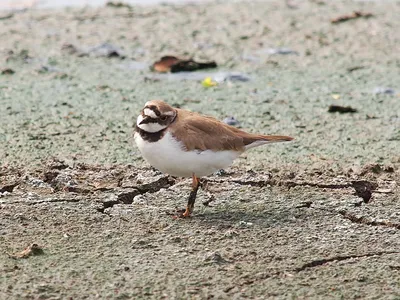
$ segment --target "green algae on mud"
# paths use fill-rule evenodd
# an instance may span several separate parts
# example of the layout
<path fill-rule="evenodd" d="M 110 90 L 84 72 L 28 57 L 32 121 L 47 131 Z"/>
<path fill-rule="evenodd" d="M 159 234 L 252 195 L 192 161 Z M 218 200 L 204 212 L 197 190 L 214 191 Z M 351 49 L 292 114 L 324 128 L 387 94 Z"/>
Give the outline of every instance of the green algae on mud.
<path fill-rule="evenodd" d="M 392 67 L 397 62 L 396 51 L 386 51 L 398 38 L 393 29 L 399 21 L 392 16 L 396 8 L 391 2 L 381 6 L 370 2 L 364 9 L 374 11 L 379 17 L 332 26 L 328 17 L 334 14 L 333 5 L 302 4 L 296 11 L 281 6 L 278 2 L 266 3 L 210 4 L 206 6 L 177 6 L 137 7 L 131 17 L 124 9 L 92 8 L 46 11 L 30 11 L 2 21 L 4 64 L 17 72 L 13 75 L 1 76 L 1 142 L 0 160 L 4 163 L 22 162 L 36 165 L 39 159 L 51 156 L 76 159 L 80 161 L 106 163 L 133 163 L 140 159 L 132 143 L 132 128 L 140 108 L 148 99 L 161 98 L 173 104 L 221 118 L 232 115 L 241 120 L 243 127 L 250 131 L 291 135 L 297 139 L 293 146 L 275 146 L 254 151 L 251 156 L 267 165 L 277 160 L 281 163 L 312 163 L 309 155 L 338 163 L 396 162 L 399 158 L 396 148 L 398 144 L 398 95 L 376 95 L 371 92 L 375 87 L 384 85 L 396 88 L 400 78 L 396 69 Z M 208 89 L 204 88 L 196 81 L 145 81 L 150 74 L 150 69 L 131 70 L 128 63 L 135 60 L 149 65 L 160 55 L 175 52 L 181 56 L 192 56 L 217 60 L 221 70 L 235 70 L 251 74 L 252 81 L 235 82 Z M 125 59 L 90 56 L 82 57 L 63 51 L 62 45 L 72 43 L 86 48 L 101 44 L 106 41 L 122 48 L 126 55 Z M 327 111 L 330 104 L 351 105 L 360 111 L 353 116 L 329 115 Z M 297 51 L 300 55 L 272 55 L 264 52 L 275 45 L 286 45 Z M 354 10 L 361 4 L 343 4 L 337 4 L 342 12 Z M 160 16 L 169 20 L 167 31 L 157 21 Z M 246 17 L 240 24 L 236 23 L 236 8 Z M 365 68 L 349 73 L 346 69 L 359 65 Z M 107 26 L 104 20 L 110 20 L 119 26 Z M 312 24 L 318 24 L 318 31 L 310 29 Z M 368 40 L 372 46 L 366 49 L 363 44 Z M 245 59 L 246 55 L 256 57 L 255 61 Z M 29 21 L 33 28 L 23 25 Z M 332 94 L 339 95 L 339 99 L 333 99 Z M 90 32 L 102 32 L 96 36 Z M 241 39 L 244 33 L 249 38 Z"/>
<path fill-rule="evenodd" d="M 388 252 L 399 248 L 398 229 L 383 224 L 398 223 L 399 141 L 399 94 L 374 94 L 375 87 L 390 87 L 399 92 L 398 51 L 399 6 L 392 2 L 301 2 L 295 10 L 278 1 L 176 6 L 134 7 L 132 11 L 107 7 L 52 10 L 29 10 L 0 21 L 1 53 L 0 70 L 11 69 L 16 73 L 0 75 L 0 190 L 7 181 L 16 186 L 0 196 L 0 299 L 49 298 L 209 298 L 372 298 L 399 297 L 398 254 Z M 145 102 L 160 97 L 171 104 L 223 119 L 233 115 L 247 131 L 271 134 L 283 134 L 295 137 L 295 142 L 255 149 L 237 160 L 226 176 L 214 178 L 209 188 L 215 197 L 206 208 L 200 203 L 211 200 L 206 192 L 201 192 L 193 219 L 176 222 L 164 212 L 184 204 L 189 183 L 183 181 L 135 196 L 130 204 L 118 203 L 118 178 L 124 174 L 128 183 L 137 178 L 145 183 L 159 177 L 144 163 L 133 144 L 132 132 L 136 117 Z M 250 75 L 248 82 L 227 82 L 205 89 L 198 80 L 155 80 L 147 67 L 164 54 L 218 61 L 219 71 L 240 72 Z M 122 49 L 126 59 L 79 55 L 66 51 L 66 43 L 87 49 L 106 42 Z M 367 180 L 378 184 L 367 204 L 350 188 L 326 188 L 357 180 Z M 43 247 L 44 255 L 14 261 L 4 254 L 19 252 L 33 242 Z M 358 10 L 373 13 L 376 17 L 332 25 L 329 19 Z M 352 115 L 328 114 L 329 105 L 350 106 L 358 110 Z M 77 184 L 80 188 L 62 190 L 51 184 L 53 175 L 64 183 Z M 51 156 L 66 160 L 65 168 L 47 170 Z M 271 54 L 270 48 L 290 48 L 298 54 Z M 236 176 L 242 176 L 247 180 L 238 183 Z M 279 186 L 282 175 L 287 182 Z"/>

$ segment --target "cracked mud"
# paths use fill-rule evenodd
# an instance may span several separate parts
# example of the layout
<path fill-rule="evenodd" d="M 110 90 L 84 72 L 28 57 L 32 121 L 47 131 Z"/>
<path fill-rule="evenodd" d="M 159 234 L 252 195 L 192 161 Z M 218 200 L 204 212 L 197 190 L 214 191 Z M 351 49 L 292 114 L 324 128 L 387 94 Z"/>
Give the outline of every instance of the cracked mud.
<path fill-rule="evenodd" d="M 248 290 L 260 295 L 267 292 L 262 286 L 295 278 L 303 283 L 318 275 L 310 270 L 315 268 L 322 278 L 336 272 L 350 275 L 359 268 L 372 268 L 382 277 L 378 270 L 383 264 L 389 268 L 386 272 L 395 278 L 399 261 L 398 239 L 400 218 L 392 214 L 400 207 L 394 196 L 398 194 L 399 171 L 373 173 L 369 170 L 377 165 L 367 166 L 356 173 L 329 175 L 299 171 L 294 173 L 283 170 L 276 173 L 245 171 L 234 167 L 226 174 L 208 177 L 205 181 L 196 206 L 194 217 L 188 220 L 175 220 L 164 211 L 185 203 L 185 197 L 190 189 L 190 181 L 166 176 L 151 168 L 138 169 L 128 165 L 106 166 L 62 163 L 62 168 L 53 167 L 61 161 L 48 161 L 45 167 L 25 170 L 3 167 L 0 171 L 3 192 L 0 199 L 2 232 L 8 253 L 17 251 L 16 247 L 26 247 L 23 242 L 33 241 L 41 247 L 41 256 L 53 261 L 47 263 L 25 251 L 9 257 L 31 259 L 32 267 L 56 263 L 54 259 L 66 259 L 84 263 L 73 268 L 81 271 L 75 272 L 58 266 L 56 271 L 78 280 L 85 264 L 97 257 L 106 257 L 108 268 L 99 267 L 96 272 L 105 278 L 110 267 L 116 279 L 135 290 L 129 294 L 144 297 L 143 287 L 149 286 L 148 296 L 158 295 L 158 291 L 151 289 L 150 275 L 157 270 L 161 272 L 172 269 L 168 276 L 180 281 L 188 274 L 199 275 L 196 269 L 200 267 L 200 278 L 191 284 L 194 288 L 177 291 L 167 284 L 167 293 L 177 297 L 219 291 L 226 297 Z M 5 260 L 4 272 L 12 277 L 32 268 L 11 260 Z M 361 185 L 371 188 L 371 201 L 366 202 L 355 192 Z M 188 260 L 186 269 L 169 266 L 170 260 L 178 262 Z M 218 272 L 219 278 L 206 277 L 207 272 Z M 375 277 L 367 277 L 362 279 L 371 282 Z M 259 195 L 265 195 L 270 201 L 264 201 Z M 393 282 L 393 292 L 397 288 Z"/>

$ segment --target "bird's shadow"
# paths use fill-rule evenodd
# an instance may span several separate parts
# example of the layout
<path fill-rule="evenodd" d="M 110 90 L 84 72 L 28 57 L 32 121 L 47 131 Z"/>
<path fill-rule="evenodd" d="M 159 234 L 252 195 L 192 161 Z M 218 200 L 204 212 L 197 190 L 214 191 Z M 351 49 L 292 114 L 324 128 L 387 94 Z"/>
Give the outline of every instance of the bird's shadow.
<path fill-rule="evenodd" d="M 303 219 L 304 221 L 310 216 L 305 213 L 298 214 L 300 213 L 293 207 L 284 207 L 277 209 L 263 209 L 258 211 L 253 209 L 248 211 L 227 208 L 223 210 L 222 209 L 214 210 L 207 210 L 199 212 L 192 217 L 192 219 L 201 221 L 200 223 L 223 228 L 236 227 L 245 227 L 255 225 L 262 227 L 275 227 L 286 226 L 290 224 L 296 224 Z"/>

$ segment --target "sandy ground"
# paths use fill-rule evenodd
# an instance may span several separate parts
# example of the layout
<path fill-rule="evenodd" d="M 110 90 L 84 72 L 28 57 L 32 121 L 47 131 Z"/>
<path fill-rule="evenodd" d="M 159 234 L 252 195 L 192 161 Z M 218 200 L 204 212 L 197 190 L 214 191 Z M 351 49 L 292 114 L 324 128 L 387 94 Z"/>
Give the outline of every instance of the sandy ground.
<path fill-rule="evenodd" d="M 293 299 L 400 299 L 400 188 L 400 61 L 399 4 L 393 1 L 370 2 L 312 1 L 269 1 L 179 6 L 111 7 L 53 10 L 31 10 L 0 13 L 0 299 L 7 299 L 263 299 L 268 298 Z M 175 221 L 170 214 L 176 207 L 184 207 L 190 187 L 189 180 L 169 177 L 151 168 L 141 158 L 132 140 L 133 123 L 146 100 L 160 97 L 171 104 L 220 118 L 234 116 L 247 131 L 294 136 L 294 142 L 253 149 L 237 160 L 233 167 L 208 178 L 205 190 L 200 192 L 193 218 Z M 218 69 L 192 74 L 157 75 L 148 70 L 151 63 L 167 54 L 217 61 Z M 200 79 L 237 71 L 251 80 L 222 82 L 217 87 L 203 88 Z M 354 12 L 372 13 L 373 17 L 332 24 L 331 19 Z M 330 105 L 352 106 L 358 112 L 342 114 L 327 112 Z M 116 47 L 119 57 L 107 57 L 104 42 Z M 20 252 L 35 243 L 42 251 Z M 273 53 L 279 48 L 287 54 Z"/>

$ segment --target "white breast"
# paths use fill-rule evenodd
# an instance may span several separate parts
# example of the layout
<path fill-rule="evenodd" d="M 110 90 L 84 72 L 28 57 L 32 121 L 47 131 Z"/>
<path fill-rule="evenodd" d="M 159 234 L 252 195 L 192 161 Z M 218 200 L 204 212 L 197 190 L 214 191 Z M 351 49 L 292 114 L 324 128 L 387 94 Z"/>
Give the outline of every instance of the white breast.
<path fill-rule="evenodd" d="M 173 176 L 186 177 L 191 177 L 193 173 L 200 177 L 209 175 L 232 164 L 233 160 L 237 158 L 241 152 L 228 150 L 224 151 L 214 151 L 210 150 L 202 151 L 185 151 L 182 143 L 178 142 L 168 131 L 161 140 L 151 143 L 146 141 L 141 138 L 140 134 L 135 133 L 135 141 L 143 157 L 149 164 L 163 172 Z"/>

